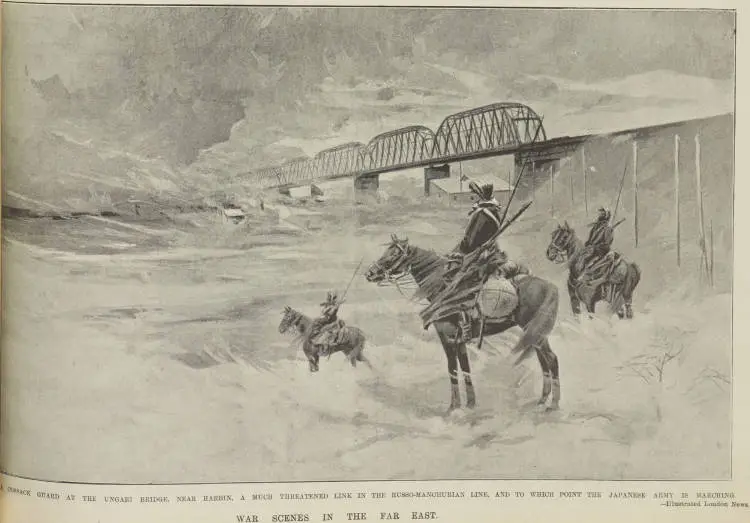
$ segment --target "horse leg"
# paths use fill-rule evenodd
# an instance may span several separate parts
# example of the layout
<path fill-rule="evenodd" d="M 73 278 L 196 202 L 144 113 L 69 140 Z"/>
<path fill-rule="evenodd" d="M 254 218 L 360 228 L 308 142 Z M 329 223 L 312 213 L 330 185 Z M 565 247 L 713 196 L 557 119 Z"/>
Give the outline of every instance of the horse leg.
<path fill-rule="evenodd" d="M 639 270 L 631 267 L 624 283 L 623 284 L 622 294 L 624 302 L 624 311 L 626 319 L 633 319 L 633 314 L 632 305 L 633 293 L 639 281 L 640 277 Z"/>
<path fill-rule="evenodd" d="M 629 319 L 633 319 L 634 313 L 633 315 L 632 304 L 632 296 L 630 300 L 629 298 L 625 303 L 624 308 L 625 306 L 625 318 Z"/>
<path fill-rule="evenodd" d="M 451 401 L 448 413 L 461 407 L 459 387 L 458 383 L 457 364 L 456 345 L 451 339 L 448 333 L 444 332 L 438 327 L 436 325 L 436 330 L 437 330 L 446 355 L 451 389 Z"/>
<path fill-rule="evenodd" d="M 319 370 L 319 354 L 316 352 L 307 355 L 308 359 L 310 372 L 318 372 Z"/>
<path fill-rule="evenodd" d="M 541 343 L 541 348 L 545 355 L 551 375 L 551 388 L 552 395 L 551 404 L 548 408 L 548 410 L 555 410 L 559 409 L 559 404 L 561 395 L 559 373 L 559 364 L 557 356 L 552 350 L 547 339 L 546 339 Z"/>
<path fill-rule="evenodd" d="M 626 316 L 628 307 L 624 302 L 621 307 L 617 309 L 616 313 L 619 319 L 623 320 Z"/>
<path fill-rule="evenodd" d="M 357 347 L 344 348 L 340 350 L 344 353 L 344 355 L 351 365 L 351 366 L 355 368 L 357 363 Z M 333 348 L 330 352 L 331 355 L 336 351 Z"/>
<path fill-rule="evenodd" d="M 303 343 L 303 352 L 307 359 L 309 364 L 309 368 L 310 372 L 317 372 L 319 369 L 319 357 L 318 352 L 315 348 L 308 340 Z"/>
<path fill-rule="evenodd" d="M 552 385 L 551 381 L 552 379 L 549 362 L 546 355 L 541 347 L 535 347 L 537 356 L 542 370 L 543 378 L 543 384 L 542 393 L 537 405 L 544 405 L 551 391 Z"/>
<path fill-rule="evenodd" d="M 368 358 L 361 354 L 357 357 L 357 361 L 365 363 L 371 370 L 374 370 L 374 368 Z"/>
<path fill-rule="evenodd" d="M 375 370 L 367 357 L 363 354 L 365 342 L 364 339 L 358 344 L 356 351 L 355 349 L 357 361 L 365 363 L 371 370 Z"/>
<path fill-rule="evenodd" d="M 613 301 L 618 301 L 622 300 L 616 312 L 619 319 L 625 319 L 627 315 L 627 308 L 628 310 L 627 302 L 627 298 L 625 297 L 624 288 L 615 287 L 612 291 Z"/>
<path fill-rule="evenodd" d="M 466 406 L 471 409 L 475 407 L 476 401 L 475 392 L 471 376 L 470 365 L 466 346 L 465 342 L 458 345 L 457 356 L 462 373 L 466 392 Z"/>
<path fill-rule="evenodd" d="M 580 306 L 581 302 L 577 294 L 575 281 L 569 278 L 567 282 L 568 291 L 572 310 L 573 314 L 577 316 L 580 314 L 581 310 Z"/>
<path fill-rule="evenodd" d="M 592 319 L 596 309 L 596 304 L 601 298 L 600 287 L 595 288 L 597 289 L 592 290 L 589 296 L 584 298 L 584 305 L 587 311 L 589 318 Z"/>
<path fill-rule="evenodd" d="M 372 370 L 374 370 L 372 365 L 368 358 L 363 354 L 365 346 L 365 338 L 359 339 L 355 348 L 353 351 L 356 361 L 364 363 Z"/>

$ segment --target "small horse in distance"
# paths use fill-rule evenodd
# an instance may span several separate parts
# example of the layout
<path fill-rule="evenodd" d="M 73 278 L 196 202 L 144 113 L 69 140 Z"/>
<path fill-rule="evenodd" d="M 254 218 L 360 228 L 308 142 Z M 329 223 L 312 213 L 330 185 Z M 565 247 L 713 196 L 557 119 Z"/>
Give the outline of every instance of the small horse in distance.
<path fill-rule="evenodd" d="M 589 315 L 594 314 L 596 303 L 603 301 L 607 302 L 620 319 L 633 317 L 632 305 L 633 293 L 641 279 L 641 270 L 636 263 L 627 261 L 617 253 L 611 273 L 605 277 L 595 279 L 591 282 L 580 281 L 585 269 L 584 264 L 589 250 L 577 236 L 574 230 L 567 221 L 562 224 L 558 224 L 554 230 L 546 252 L 548 260 L 560 264 L 567 261 L 569 271 L 567 286 L 573 313 L 577 316 L 581 313 L 581 303 L 583 303 Z"/>
<path fill-rule="evenodd" d="M 543 389 L 538 405 L 546 405 L 551 392 L 551 404 L 547 410 L 559 409 L 560 387 L 558 358 L 549 345 L 548 337 L 555 325 L 558 311 L 558 289 L 553 283 L 531 275 L 525 275 L 516 284 L 518 302 L 508 316 L 500 318 L 486 318 L 483 330 L 481 318 L 472 318 L 471 335 L 473 340 L 482 335 L 486 336 L 501 333 L 515 326 L 520 327 L 523 331 L 512 352 L 518 354 L 516 364 L 525 359 L 532 351 L 536 351 L 543 375 Z M 433 251 L 409 244 L 408 239 L 401 240 L 392 234 L 392 240 L 381 257 L 369 267 L 365 275 L 369 282 L 378 283 L 401 278 L 409 273 L 421 290 L 427 289 L 426 299 L 431 302 L 447 285 L 439 282 L 449 260 Z M 474 408 L 476 401 L 466 344 L 457 335 L 460 329 L 458 314 L 454 314 L 433 322 L 447 359 L 451 390 L 451 401 L 448 413 L 461 407 L 457 363 L 463 372 L 467 408 Z"/>
<path fill-rule="evenodd" d="M 317 372 L 319 368 L 319 362 L 321 351 L 321 347 L 310 340 L 308 334 L 313 323 L 313 319 L 286 305 L 278 329 L 279 333 L 283 334 L 294 328 L 296 335 L 301 338 L 303 351 L 309 363 L 310 372 Z M 331 348 L 329 356 L 337 352 L 343 352 L 350 362 L 352 367 L 356 367 L 357 362 L 362 362 L 372 368 L 371 362 L 363 355 L 366 338 L 363 331 L 356 327 L 345 325 L 339 337 L 339 343 Z"/>

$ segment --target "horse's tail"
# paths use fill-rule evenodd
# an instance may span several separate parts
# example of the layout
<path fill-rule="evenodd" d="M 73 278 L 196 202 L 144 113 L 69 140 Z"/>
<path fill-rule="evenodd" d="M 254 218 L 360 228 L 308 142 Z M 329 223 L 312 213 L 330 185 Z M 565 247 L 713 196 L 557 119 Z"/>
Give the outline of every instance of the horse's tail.
<path fill-rule="evenodd" d="M 355 342 L 355 350 L 357 350 L 357 359 L 362 362 L 364 358 L 363 354 L 365 349 L 366 343 L 366 337 L 361 329 L 357 329 L 357 334 Z"/>
<path fill-rule="evenodd" d="M 347 352 L 349 359 L 353 366 L 355 366 L 357 362 L 364 362 L 371 370 L 375 370 L 368 358 L 364 354 L 366 343 L 366 337 L 363 331 L 356 327 L 352 327 L 349 336 L 349 349 Z"/>
<path fill-rule="evenodd" d="M 639 283 L 641 279 L 641 270 L 639 266 L 635 262 L 631 262 L 630 266 L 631 270 L 628 273 L 627 286 L 628 294 L 631 295 Z"/>
<path fill-rule="evenodd" d="M 530 356 L 532 351 L 549 336 L 553 329 L 556 322 L 559 306 L 559 293 L 556 286 L 546 281 L 540 280 L 544 294 L 542 299 L 531 319 L 523 328 L 523 333 L 511 352 L 513 354 L 519 354 L 514 364 L 517 365 Z"/>
<path fill-rule="evenodd" d="M 626 303 L 630 303 L 632 301 L 633 293 L 641 279 L 641 268 L 634 262 L 627 263 L 627 268 L 624 280 L 620 285 L 619 295 L 621 300 Z M 618 307 L 614 310 L 618 310 L 621 303 L 618 303 Z"/>
<path fill-rule="evenodd" d="M 339 341 L 340 344 L 346 346 L 347 352 L 355 349 L 360 346 L 364 346 L 366 339 L 364 332 L 360 328 L 350 325 L 346 325 L 341 331 Z"/>
<path fill-rule="evenodd" d="M 357 327 L 349 327 L 349 341 L 353 346 L 358 345 L 364 345 L 366 338 L 363 330 Z"/>

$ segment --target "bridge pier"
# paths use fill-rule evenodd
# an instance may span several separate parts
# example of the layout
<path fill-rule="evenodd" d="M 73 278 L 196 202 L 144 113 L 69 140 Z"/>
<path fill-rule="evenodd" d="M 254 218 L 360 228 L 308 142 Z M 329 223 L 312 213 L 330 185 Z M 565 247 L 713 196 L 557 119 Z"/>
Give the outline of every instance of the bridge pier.
<path fill-rule="evenodd" d="M 441 166 L 429 166 L 424 169 L 424 192 L 425 196 L 430 196 L 430 181 L 436 179 L 442 179 L 450 177 L 450 164 L 445 164 Z"/>
<path fill-rule="evenodd" d="M 323 196 L 324 192 L 316 185 L 311 183 L 303 183 L 301 184 L 289 184 L 279 187 L 278 190 L 281 194 L 295 198 L 306 198 Z"/>
<path fill-rule="evenodd" d="M 379 174 L 360 176 L 354 176 L 354 192 L 355 200 L 358 201 L 367 197 L 376 197 L 379 189 Z"/>

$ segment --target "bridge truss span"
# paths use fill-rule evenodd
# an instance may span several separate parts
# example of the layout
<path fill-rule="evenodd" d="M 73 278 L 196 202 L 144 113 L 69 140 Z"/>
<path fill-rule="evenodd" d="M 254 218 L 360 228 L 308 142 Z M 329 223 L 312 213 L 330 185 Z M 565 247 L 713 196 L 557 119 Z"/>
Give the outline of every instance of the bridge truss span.
<path fill-rule="evenodd" d="M 422 126 L 410 126 L 380 134 L 371 139 L 364 151 L 364 170 L 370 172 L 393 170 L 422 164 L 433 159 L 434 139 L 434 134 L 429 128 Z"/>
<path fill-rule="evenodd" d="M 315 165 L 311 170 L 313 171 L 311 178 L 334 178 L 353 175 L 363 169 L 363 160 L 362 151 L 366 146 L 360 142 L 351 142 L 321 151 L 315 157 L 313 161 Z"/>
<path fill-rule="evenodd" d="M 360 142 L 347 143 L 321 151 L 313 158 L 299 158 L 275 167 L 267 167 L 253 172 L 257 183 L 266 188 L 346 177 L 365 177 L 393 171 L 427 166 L 439 163 L 462 161 L 497 155 L 510 154 L 526 149 L 532 144 L 536 147 L 547 140 L 541 117 L 526 105 L 514 102 L 493 104 L 453 114 L 445 118 L 436 132 L 419 125 L 410 126 L 377 135 L 365 145 Z"/>
<path fill-rule="evenodd" d="M 299 182 L 311 178 L 313 174 L 311 168 L 312 164 L 310 158 L 302 157 L 287 162 L 280 166 L 278 177 L 281 185 L 287 185 Z"/>
<path fill-rule="evenodd" d="M 441 124 L 435 136 L 435 159 L 454 158 L 496 152 L 546 140 L 546 134 L 540 117 L 528 106 L 518 103 L 497 103 L 461 112 L 447 117 Z"/>
<path fill-rule="evenodd" d="M 251 173 L 254 177 L 254 183 L 260 188 L 276 187 L 286 185 L 286 183 L 282 174 L 284 164 L 278 166 L 261 168 Z"/>

